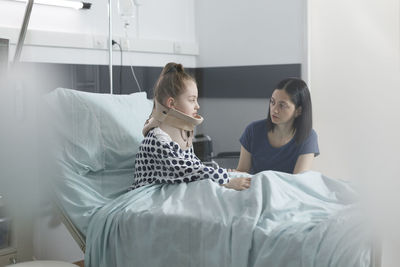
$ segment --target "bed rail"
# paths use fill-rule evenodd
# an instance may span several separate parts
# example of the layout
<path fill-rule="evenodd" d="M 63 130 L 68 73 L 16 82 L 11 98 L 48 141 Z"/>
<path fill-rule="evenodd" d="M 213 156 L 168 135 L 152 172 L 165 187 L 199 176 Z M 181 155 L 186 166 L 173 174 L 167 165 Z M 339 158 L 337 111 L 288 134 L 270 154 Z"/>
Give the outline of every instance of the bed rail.
<path fill-rule="evenodd" d="M 64 211 L 64 210 L 57 200 L 55 202 L 55 207 L 58 214 L 59 215 L 61 220 L 68 230 L 82 251 L 84 253 L 85 253 L 86 243 L 85 236 L 76 228 L 71 220 L 68 216 Z"/>

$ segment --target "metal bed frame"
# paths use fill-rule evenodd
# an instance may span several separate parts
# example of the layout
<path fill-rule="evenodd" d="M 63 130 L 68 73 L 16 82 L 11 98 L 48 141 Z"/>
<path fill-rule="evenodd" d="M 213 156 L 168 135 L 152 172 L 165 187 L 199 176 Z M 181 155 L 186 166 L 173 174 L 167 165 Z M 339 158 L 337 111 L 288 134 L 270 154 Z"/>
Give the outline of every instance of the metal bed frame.
<path fill-rule="evenodd" d="M 80 248 L 83 253 L 85 253 L 86 245 L 86 240 L 85 236 L 81 233 L 73 223 L 65 211 L 60 204 L 58 200 L 55 200 L 55 209 L 57 212 L 62 222 L 65 226 L 73 238 Z"/>

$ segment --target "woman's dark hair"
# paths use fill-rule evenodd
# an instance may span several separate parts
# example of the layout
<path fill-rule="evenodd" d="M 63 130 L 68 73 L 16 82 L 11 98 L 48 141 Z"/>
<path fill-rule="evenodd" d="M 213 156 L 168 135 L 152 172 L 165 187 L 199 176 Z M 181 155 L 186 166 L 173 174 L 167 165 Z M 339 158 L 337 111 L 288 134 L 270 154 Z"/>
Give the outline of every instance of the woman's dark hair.
<path fill-rule="evenodd" d="M 164 102 L 169 96 L 174 98 L 180 95 L 184 92 L 186 85 L 185 83 L 188 81 L 192 81 L 196 83 L 194 78 L 184 71 L 183 65 L 171 62 L 166 64 L 161 73 L 156 83 L 154 90 L 154 97 L 159 103 L 164 104 Z"/>
<path fill-rule="evenodd" d="M 295 105 L 295 108 L 302 107 L 301 114 L 294 120 L 293 127 L 293 131 L 295 131 L 295 140 L 297 144 L 301 144 L 309 135 L 312 129 L 312 106 L 310 94 L 307 84 L 302 80 L 298 78 L 286 78 L 278 83 L 275 89 L 280 90 L 284 90 L 290 96 L 291 100 Z M 271 119 L 270 109 L 268 110 L 267 125 L 267 130 L 270 131 L 274 130 L 275 125 Z"/>

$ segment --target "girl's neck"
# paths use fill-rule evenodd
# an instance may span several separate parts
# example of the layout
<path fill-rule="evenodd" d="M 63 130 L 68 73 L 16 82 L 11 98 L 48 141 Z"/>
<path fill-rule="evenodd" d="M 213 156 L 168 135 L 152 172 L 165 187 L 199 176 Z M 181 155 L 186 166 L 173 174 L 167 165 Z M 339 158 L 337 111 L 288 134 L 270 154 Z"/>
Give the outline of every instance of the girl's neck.
<path fill-rule="evenodd" d="M 161 122 L 160 126 L 159 126 L 163 131 L 167 133 L 174 142 L 178 143 L 181 149 L 185 150 L 189 149 L 192 143 L 193 136 L 193 132 L 189 132 L 172 126 L 164 122 Z M 186 134 L 189 133 L 189 136 Z"/>

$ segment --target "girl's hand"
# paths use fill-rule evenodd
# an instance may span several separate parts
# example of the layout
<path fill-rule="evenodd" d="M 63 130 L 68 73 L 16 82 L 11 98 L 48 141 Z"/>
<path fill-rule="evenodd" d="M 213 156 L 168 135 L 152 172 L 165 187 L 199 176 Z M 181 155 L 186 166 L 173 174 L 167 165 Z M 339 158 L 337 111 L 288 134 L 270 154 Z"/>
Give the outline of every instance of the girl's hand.
<path fill-rule="evenodd" d="M 246 172 L 235 169 L 227 169 L 228 172 L 238 172 L 243 173 L 248 175 L 248 173 Z"/>
<path fill-rule="evenodd" d="M 228 188 L 238 190 L 236 191 L 241 191 L 249 188 L 251 183 L 251 178 L 249 177 L 242 177 L 238 178 L 235 178 L 231 179 L 228 183 L 223 185 L 224 186 Z"/>

